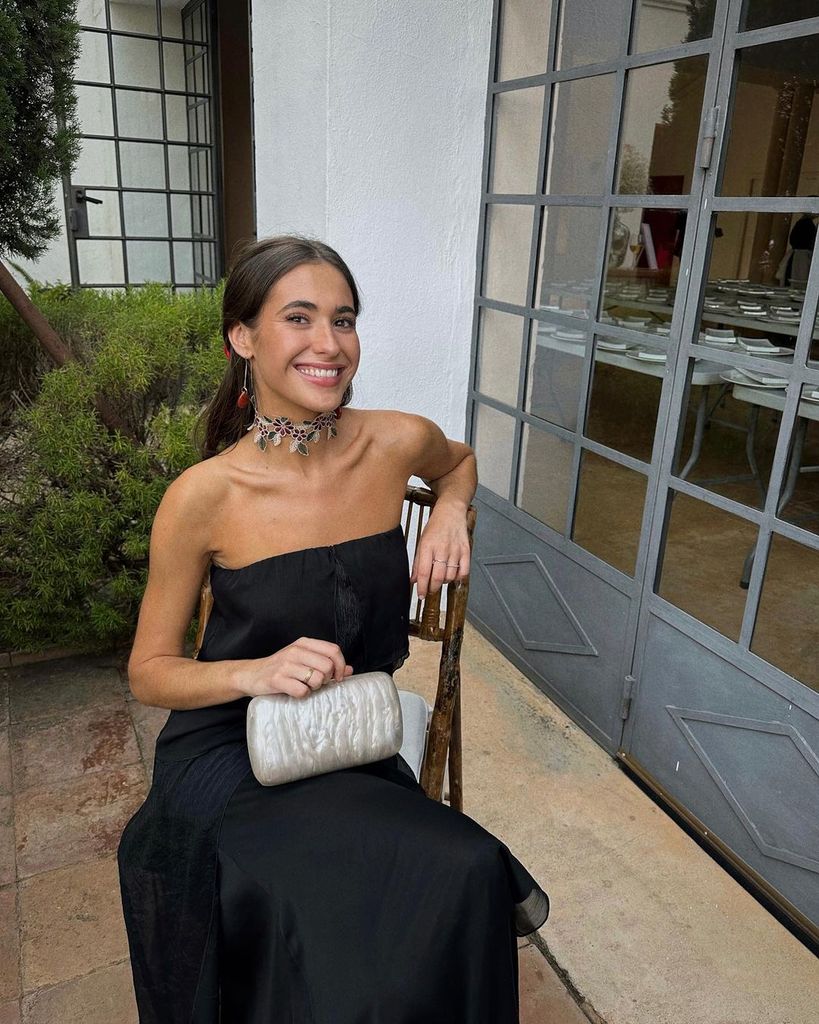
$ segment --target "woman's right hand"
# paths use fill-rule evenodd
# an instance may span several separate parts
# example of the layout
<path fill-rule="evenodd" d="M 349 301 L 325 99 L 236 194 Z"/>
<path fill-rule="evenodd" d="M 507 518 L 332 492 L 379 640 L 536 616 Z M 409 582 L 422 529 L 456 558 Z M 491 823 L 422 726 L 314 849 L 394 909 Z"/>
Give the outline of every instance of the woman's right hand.
<path fill-rule="evenodd" d="M 295 642 L 267 657 L 248 661 L 241 671 L 239 685 L 242 694 L 253 697 L 267 694 L 284 693 L 297 698 L 303 698 L 330 681 L 340 681 L 353 673 L 353 667 L 345 663 L 344 656 L 338 644 L 310 637 L 301 637 Z M 308 682 L 303 682 L 310 669 L 314 669 Z"/>

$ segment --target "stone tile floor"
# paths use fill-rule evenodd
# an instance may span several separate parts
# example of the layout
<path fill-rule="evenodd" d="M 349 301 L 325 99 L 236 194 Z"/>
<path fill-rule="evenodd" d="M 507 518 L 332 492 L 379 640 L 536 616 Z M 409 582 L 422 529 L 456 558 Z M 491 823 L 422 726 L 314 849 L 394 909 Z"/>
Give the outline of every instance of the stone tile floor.
<path fill-rule="evenodd" d="M 166 710 L 145 707 L 134 701 L 115 655 L 99 657 L 73 657 L 20 665 L 0 671 L 0 1024 L 134 1024 L 137 1020 L 117 878 L 116 849 L 123 826 L 144 799 L 149 787 L 155 737 L 168 715 Z M 522 942 L 520 953 L 521 1024 L 588 1024 L 588 1019 L 538 946 Z"/>

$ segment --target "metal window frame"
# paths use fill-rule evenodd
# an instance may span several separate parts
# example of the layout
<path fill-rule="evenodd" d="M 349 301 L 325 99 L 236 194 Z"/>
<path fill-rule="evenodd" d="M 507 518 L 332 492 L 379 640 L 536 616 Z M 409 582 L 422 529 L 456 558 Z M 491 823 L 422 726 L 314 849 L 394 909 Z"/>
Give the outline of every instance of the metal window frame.
<path fill-rule="evenodd" d="M 754 509 L 672 476 L 671 467 L 690 360 L 715 353 L 696 344 L 710 250 L 710 219 L 720 212 L 819 212 L 819 200 L 802 197 L 730 197 L 716 194 L 727 152 L 726 117 L 720 119 L 711 169 L 694 166 L 688 196 L 625 196 L 613 191 L 619 135 L 623 120 L 627 74 L 634 69 L 701 54 L 709 55 L 699 135 L 707 112 L 713 105 L 726 112 L 738 49 L 819 33 L 819 17 L 742 32 L 738 28 L 742 0 L 716 0 L 713 30 L 708 39 L 638 54 L 627 53 L 638 0 L 631 2 L 617 59 L 558 71 L 554 70 L 561 2 L 553 0 L 545 73 L 497 82 L 502 0 L 494 0 L 485 113 L 481 205 L 477 242 L 469 384 L 465 412 L 466 436 L 473 444 L 478 405 L 488 405 L 515 419 L 510 486 L 506 495 L 498 495 L 479 484 L 478 498 L 634 599 L 630 605 L 628 632 L 633 641 L 624 671 L 637 671 L 649 618 L 646 607 L 709 648 L 729 650 L 731 659 L 786 697 L 810 699 L 812 688 L 755 655 L 750 647 L 761 596 L 768 548 L 773 532 L 819 551 L 819 536 L 776 517 L 775 510 L 785 473 L 803 384 L 819 384 L 819 365 L 807 361 L 819 293 L 819 239 L 814 251 L 793 362 L 787 367 L 788 384 L 764 509 Z M 591 387 L 595 336 L 604 335 L 635 341 L 645 340 L 642 334 L 604 324 L 599 319 L 609 228 L 614 208 L 684 208 L 697 214 L 684 239 L 681 265 L 688 268 L 687 280 L 678 284 L 667 347 L 675 354 L 662 383 L 651 461 L 649 465 L 583 436 Z M 668 499 L 674 492 L 687 493 L 759 526 L 759 540 L 738 641 L 728 638 L 656 595 L 654 584 L 661 567 Z M 555 84 L 601 74 L 615 74 L 605 193 L 549 196 L 543 191 Z M 581 461 L 586 450 L 648 477 L 634 577 L 626 576 L 571 541 Z M 587 320 L 533 308 L 543 216 L 549 206 L 598 206 L 603 213 L 595 263 L 595 315 Z M 578 428 L 574 433 L 524 411 L 524 392 L 532 342 L 532 324 L 540 320 L 568 324 L 587 333 L 578 406 Z M 495 98 L 501 92 L 544 86 L 536 191 L 531 194 L 507 194 L 491 192 Z M 522 432 L 525 424 L 575 443 L 565 528 L 560 534 L 516 505 L 521 469 Z M 527 205 L 534 210 L 524 306 L 482 296 L 490 205 Z M 516 408 L 481 393 L 477 387 L 481 309 L 494 309 L 521 317 L 521 355 Z M 719 353 L 726 366 L 768 367 L 767 363 L 744 353 Z"/>
<path fill-rule="evenodd" d="M 128 243 L 153 242 L 167 244 L 170 288 L 213 287 L 223 272 L 224 258 L 220 229 L 223 172 L 217 141 L 220 136 L 220 121 L 218 107 L 218 40 L 216 5 L 210 0 L 193 0 L 179 11 L 183 27 L 181 36 L 165 33 L 162 0 L 154 0 L 157 33 L 135 32 L 112 27 L 110 0 L 104 0 L 105 26 L 80 24 L 81 31 L 106 36 L 108 81 L 98 81 L 76 78 L 74 85 L 107 90 L 110 98 L 113 134 L 83 133 L 80 139 L 113 142 L 117 185 L 77 184 L 91 192 L 109 192 L 116 195 L 121 235 L 92 234 L 79 238 L 72 235 L 69 223 L 70 185 L 76 184 L 67 178 L 64 182 L 68 250 L 72 287 L 114 288 L 143 286 L 146 282 L 132 281 L 129 266 Z M 114 59 L 114 37 L 141 39 L 157 45 L 159 66 L 159 87 L 117 83 Z M 117 92 L 133 92 L 159 95 L 162 137 L 146 138 L 120 135 Z M 81 280 L 78 244 L 93 241 L 121 241 L 123 282 L 96 283 Z M 162 159 L 165 188 L 123 185 L 122 144 L 162 145 Z M 129 193 L 163 194 L 166 200 L 167 234 L 133 236 L 127 233 L 124 196 Z M 164 47 L 166 43 L 182 45 L 187 85 L 187 66 L 194 60 L 203 60 L 207 68 L 209 92 L 167 89 L 165 79 Z M 188 107 L 207 103 L 208 142 L 189 138 L 185 141 L 168 139 L 167 96 L 185 97 L 186 103 L 186 133 L 189 134 Z M 170 147 L 187 149 L 189 170 L 192 151 L 207 151 L 209 188 L 172 188 L 170 174 Z M 173 196 L 188 196 L 191 204 L 203 198 L 209 199 L 210 231 L 206 233 L 175 234 L 173 220 Z M 212 274 L 194 273 L 194 282 L 177 280 L 175 243 L 191 243 L 195 257 L 196 245 L 208 247 Z M 198 31 L 191 32 L 208 38 L 199 39 L 185 36 L 185 12 L 193 5 L 203 11 Z M 191 209 L 191 230 L 194 223 Z"/>

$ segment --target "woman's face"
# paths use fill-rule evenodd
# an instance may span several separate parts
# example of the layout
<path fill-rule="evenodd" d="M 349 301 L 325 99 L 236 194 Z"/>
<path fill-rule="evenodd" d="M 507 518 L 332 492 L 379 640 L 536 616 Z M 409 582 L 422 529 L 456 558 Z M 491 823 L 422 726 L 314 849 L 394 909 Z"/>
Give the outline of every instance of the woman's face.
<path fill-rule="evenodd" d="M 238 324 L 232 331 L 246 332 L 236 338 L 237 344 L 243 337 L 250 352 L 240 351 L 242 355 L 252 354 L 253 383 L 258 411 L 272 418 L 283 415 L 297 421 L 314 418 L 317 413 L 330 411 L 339 405 L 348 384 L 357 371 L 360 351 L 352 293 L 342 273 L 328 263 L 304 263 L 286 274 L 271 288 L 260 311 L 255 327 L 250 329 Z"/>

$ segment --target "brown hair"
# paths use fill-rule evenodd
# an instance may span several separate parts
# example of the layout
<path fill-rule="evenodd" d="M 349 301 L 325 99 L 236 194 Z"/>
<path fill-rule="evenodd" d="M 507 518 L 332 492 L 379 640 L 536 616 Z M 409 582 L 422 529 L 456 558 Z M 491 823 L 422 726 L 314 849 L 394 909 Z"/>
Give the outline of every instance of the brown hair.
<path fill-rule="evenodd" d="M 228 330 L 239 323 L 254 327 L 262 306 L 270 290 L 286 273 L 307 262 L 325 262 L 336 268 L 345 278 L 352 294 L 354 311 L 359 314 L 360 302 L 357 286 L 349 268 L 336 251 L 319 240 L 293 235 L 261 239 L 243 246 L 235 256 L 225 283 L 222 306 L 222 334 L 225 347 L 231 353 L 228 366 L 216 393 L 199 418 L 196 429 L 197 444 L 203 460 L 216 455 L 223 447 L 238 442 L 255 418 L 252 403 L 242 409 L 235 406 L 244 379 L 244 361 L 232 350 Z M 340 405 L 348 405 L 352 398 L 352 384 L 348 384 Z"/>

